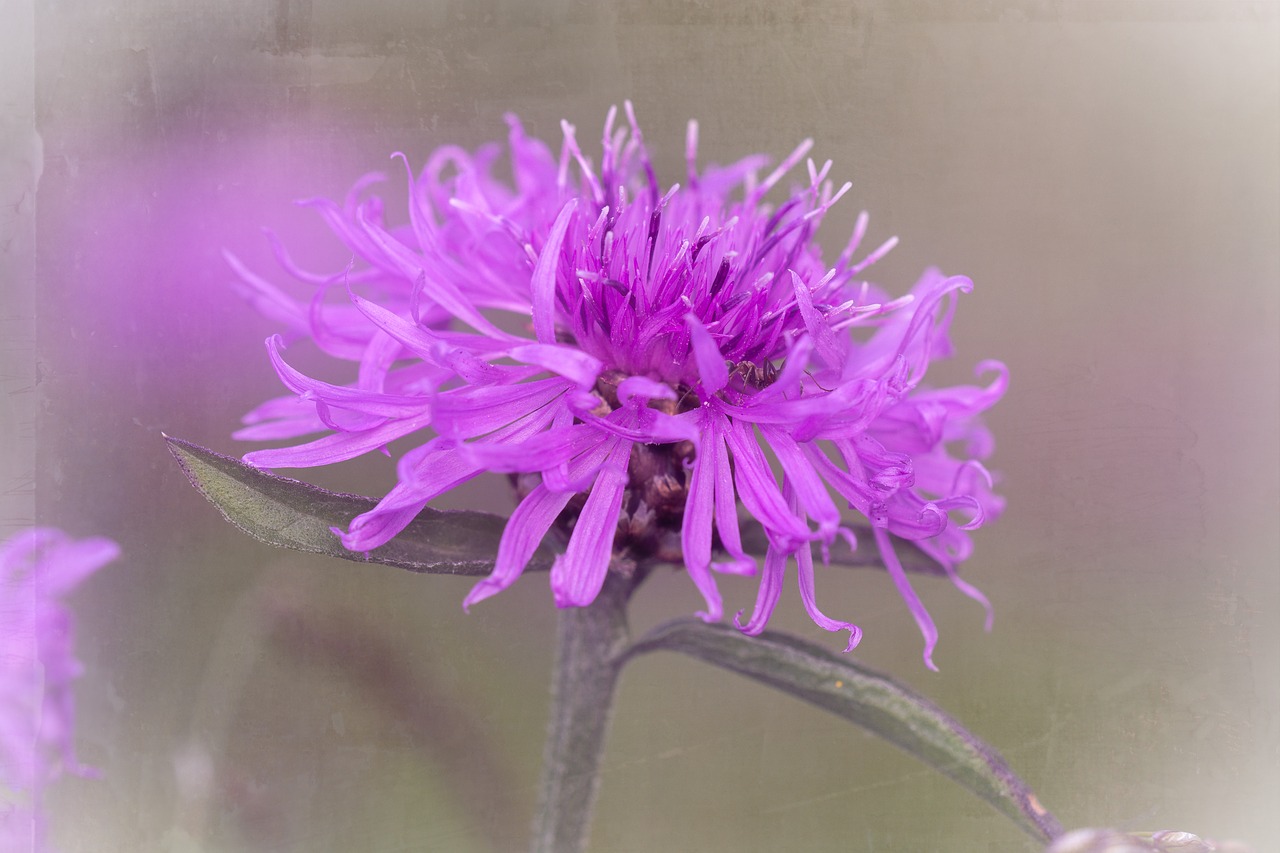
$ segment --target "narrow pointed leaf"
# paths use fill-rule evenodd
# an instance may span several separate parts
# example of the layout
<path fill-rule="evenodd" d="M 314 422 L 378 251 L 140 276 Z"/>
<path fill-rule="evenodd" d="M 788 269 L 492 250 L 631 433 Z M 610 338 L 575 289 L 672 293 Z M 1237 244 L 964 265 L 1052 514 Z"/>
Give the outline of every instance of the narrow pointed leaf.
<path fill-rule="evenodd" d="M 884 568 L 883 560 L 874 545 L 873 533 L 870 525 L 844 522 L 854 532 L 860 546 L 854 551 L 843 538 L 837 537 L 829 547 L 829 565 L 854 568 Z M 891 535 L 896 553 L 903 567 L 907 572 L 939 576 L 945 576 L 943 568 L 930 556 L 909 540 Z M 768 540 L 763 527 L 758 521 L 750 518 L 739 518 L 740 534 L 743 548 L 749 554 L 763 558 L 768 546 Z M 821 563 L 819 546 L 814 544 L 815 563 Z"/>
<path fill-rule="evenodd" d="M 232 523 L 251 536 L 270 545 L 360 562 L 380 563 L 417 572 L 479 576 L 491 572 L 506 518 L 482 512 L 425 510 L 389 543 L 365 553 L 346 550 L 330 528 L 346 528 L 354 517 L 373 508 L 378 501 L 368 497 L 331 492 L 306 483 L 270 474 L 190 442 L 166 436 L 167 446 L 193 485 Z M 548 569 L 552 557 L 543 547 L 533 557 L 528 570 Z"/>
<path fill-rule="evenodd" d="M 731 628 L 684 618 L 658 627 L 633 645 L 626 657 L 659 650 L 680 652 L 759 681 L 849 720 L 900 747 L 980 796 L 1043 844 L 1061 833 L 1060 825 L 994 749 L 973 735 L 933 703 L 887 677 L 852 660 L 787 635 L 768 632 L 751 638 Z"/>

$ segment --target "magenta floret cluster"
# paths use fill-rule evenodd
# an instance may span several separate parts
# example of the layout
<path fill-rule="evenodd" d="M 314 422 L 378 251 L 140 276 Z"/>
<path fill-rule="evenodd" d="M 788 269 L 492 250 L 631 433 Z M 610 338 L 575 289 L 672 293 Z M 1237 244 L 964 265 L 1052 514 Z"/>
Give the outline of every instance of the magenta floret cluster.
<path fill-rule="evenodd" d="M 951 354 L 947 335 L 958 296 L 972 289 L 969 279 L 928 270 L 908 293 L 895 299 L 863 275 L 896 241 L 860 255 L 868 219 L 864 212 L 835 263 L 825 262 L 813 238 L 826 213 L 849 189 L 828 180 L 831 164 L 805 159 L 812 143 L 805 141 L 771 171 L 758 155 L 724 166 L 699 166 L 697 124 L 688 125 L 685 179 L 669 186 L 659 182 L 630 104 L 622 121 L 609 111 L 596 166 L 565 122 L 558 155 L 508 116 L 509 178 L 494 173 L 502 148 L 439 148 L 417 175 L 408 166 L 408 222 L 392 227 L 371 188 L 382 176 L 361 178 L 343 203 L 309 200 L 353 257 L 348 267 L 322 275 L 302 269 L 277 240 L 271 240 L 283 269 L 316 289 L 310 302 L 299 301 L 230 257 L 243 289 L 261 309 L 326 352 L 356 364 L 356 380 L 343 386 L 309 378 L 284 361 L 282 337 L 268 340 L 269 357 L 290 393 L 247 414 L 242 440 L 315 438 L 293 446 L 247 453 L 245 460 L 264 469 L 318 466 L 351 459 L 411 434 L 419 444 L 398 459 L 398 484 L 340 534 L 345 547 L 363 552 L 388 542 L 433 499 L 485 471 L 509 474 L 519 499 L 500 542 L 495 568 L 464 600 L 467 607 L 512 585 L 547 532 L 557 529 L 567 540 L 551 571 L 550 585 L 559 607 L 592 603 L 613 561 L 626 556 L 681 563 L 705 600 L 702 618 L 718 621 L 724 612 L 716 571 L 759 576 L 758 600 L 734 619 L 746 634 L 762 632 L 778 601 L 789 559 L 794 558 L 802 602 L 818 626 L 849 632 L 849 649 L 861 638 L 856 625 L 826 616 L 815 601 L 814 567 L 837 537 L 878 554 L 922 631 L 928 665 L 938 632 L 897 557 L 891 535 L 912 541 L 936 560 L 962 591 L 990 607 L 955 571 L 971 550 L 970 532 L 1003 508 L 983 463 L 993 444 L 978 416 L 1003 396 L 1008 376 L 999 361 L 978 364 L 988 384 L 930 388 L 923 382 L 931 361 Z M 742 546 L 740 511 L 761 524 L 769 542 L 761 564 Z M 871 542 L 857 542 L 842 505 L 867 519 Z"/>
<path fill-rule="evenodd" d="M 64 772 L 84 776 L 95 772 L 78 762 L 74 748 L 75 718 L 73 683 L 82 672 L 74 653 L 74 620 L 62 599 L 91 574 L 118 556 L 119 546 L 105 538 L 74 540 L 55 528 L 35 528 L 21 532 L 0 545 L 0 796 L 0 850 L 44 850 L 45 820 L 43 805 L 44 789 Z"/>

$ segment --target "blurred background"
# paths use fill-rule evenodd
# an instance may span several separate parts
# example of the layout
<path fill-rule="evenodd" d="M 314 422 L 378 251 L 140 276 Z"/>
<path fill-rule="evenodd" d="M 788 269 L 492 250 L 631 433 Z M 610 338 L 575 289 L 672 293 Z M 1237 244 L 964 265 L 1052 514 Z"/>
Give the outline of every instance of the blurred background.
<path fill-rule="evenodd" d="M 995 631 L 983 634 L 981 609 L 941 581 L 917 583 L 942 632 L 935 675 L 922 667 L 920 635 L 885 575 L 835 570 L 820 576 L 823 609 L 866 629 L 856 658 L 898 675 L 995 745 L 1068 827 L 1176 828 L 1277 849 L 1280 740 L 1280 8 L 1272 2 L 567 2 L 436 2 L 55 0 L 14 5 L 5 59 L 5 140 L 18 155 L 5 168 L 5 372 L 5 534 L 32 521 L 117 538 L 125 555 L 78 591 L 79 751 L 103 778 L 62 780 L 52 791 L 53 837 L 62 851 L 519 850 L 535 799 L 556 616 L 543 575 L 462 614 L 468 582 L 273 551 L 232 530 L 187 484 L 160 441 L 161 430 L 236 455 L 251 449 L 229 438 L 243 412 L 280 390 L 261 343 L 275 329 L 233 295 L 223 247 L 264 273 L 276 268 L 258 227 L 269 224 L 314 268 L 345 262 L 313 212 L 293 207 L 293 198 L 341 194 L 366 170 L 388 170 L 389 211 L 404 197 L 392 150 L 420 165 L 434 147 L 504 138 L 506 110 L 557 147 L 561 117 L 593 141 L 609 105 L 632 99 L 664 184 L 681 178 L 685 121 L 700 120 L 703 163 L 763 151 L 780 158 L 805 136 L 855 189 L 829 216 L 822 236 L 833 255 L 865 207 L 872 241 L 902 237 L 877 279 L 898 294 L 929 264 L 974 278 L 953 325 L 958 356 L 935 376 L 961 382 L 984 357 L 1008 362 L 1012 388 L 991 416 L 1008 513 L 981 533 L 966 573 L 996 604 Z M 605 765 L 592 850 L 1030 850 L 1004 817 L 902 753 L 819 711 L 688 659 L 649 656 L 625 673 Z M 633 619 L 639 630 L 701 604 L 685 577 L 664 573 L 641 589 Z M 323 486 L 379 495 L 394 479 L 393 462 L 380 458 L 305 475 Z M 814 628 L 790 584 L 774 626 L 838 649 L 841 641 Z M 493 480 L 439 504 L 508 511 L 505 483 Z M 727 610 L 751 605 L 753 585 L 725 581 Z M 327 362 L 299 345 L 294 364 L 323 374 Z"/>

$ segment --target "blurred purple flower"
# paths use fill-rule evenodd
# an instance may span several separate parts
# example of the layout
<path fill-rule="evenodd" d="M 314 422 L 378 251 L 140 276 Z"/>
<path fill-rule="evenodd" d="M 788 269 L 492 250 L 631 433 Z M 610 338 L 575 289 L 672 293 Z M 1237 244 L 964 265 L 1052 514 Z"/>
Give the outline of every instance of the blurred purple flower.
<path fill-rule="evenodd" d="M 42 804 L 44 788 L 64 772 L 88 777 L 95 772 L 77 761 L 74 750 L 75 711 L 72 684 L 82 671 L 74 655 L 74 617 L 60 601 L 84 579 L 119 554 L 119 547 L 109 539 L 95 538 L 74 541 L 55 528 L 36 528 L 19 533 L 0 546 L 0 783 L 13 794 L 0 808 L 0 850 L 43 849 L 45 829 Z"/>
<path fill-rule="evenodd" d="M 1008 376 L 1000 362 L 982 362 L 978 370 L 996 374 L 988 386 L 924 387 L 929 361 L 951 354 L 947 334 L 958 294 L 972 289 L 970 280 L 928 270 L 908 295 L 893 300 L 861 274 L 895 245 L 893 238 L 855 262 L 868 221 L 864 212 L 834 265 L 826 266 L 813 239 L 825 213 L 851 186 L 835 188 L 803 143 L 761 181 L 762 156 L 698 170 L 696 122 L 688 125 L 686 183 L 661 189 L 629 103 L 626 127 L 615 127 L 616 109 L 606 119 L 599 170 L 585 156 L 567 122 L 559 158 L 508 116 L 512 184 L 490 174 L 500 148 L 439 148 L 418 176 L 409 173 L 409 225 L 386 227 L 378 199 L 359 200 L 374 177 L 363 178 L 344 205 L 312 201 L 355 258 L 348 268 L 324 276 L 303 272 L 277 245 L 277 256 L 291 274 L 318 287 L 308 310 L 231 259 L 257 304 L 333 355 L 358 363 L 357 380 L 345 387 L 308 378 L 284 362 L 280 337 L 267 341 L 270 359 L 294 397 L 269 402 L 248 415 L 242 439 L 289 438 L 322 430 L 326 435 L 299 446 L 246 453 L 245 460 L 260 467 L 308 467 L 354 458 L 410 434 L 431 435 L 398 462 L 398 485 L 340 535 L 346 548 L 367 551 L 390 540 L 433 498 L 485 471 L 510 474 L 521 498 L 501 539 L 495 570 L 465 598 L 467 607 L 513 584 L 545 534 L 556 525 L 569 539 L 550 576 L 555 600 L 562 608 L 593 602 L 615 555 L 682 561 L 706 603 L 703 619 L 718 620 L 723 606 L 712 571 L 761 575 L 754 611 L 734 619 L 746 634 L 762 632 L 779 598 L 787 557 L 796 558 L 802 602 L 818 626 L 850 632 L 849 649 L 861 638 L 857 626 L 825 616 L 815 603 L 813 544 L 824 554 L 837 535 L 856 545 L 835 501 L 836 496 L 870 520 L 876 549 L 925 636 L 925 659 L 930 667 L 937 630 L 894 553 L 889 533 L 918 542 L 968 595 L 991 607 L 954 569 L 972 550 L 968 533 L 1003 508 L 982 463 L 993 443 L 977 416 L 1003 396 Z M 762 524 L 770 543 L 761 569 L 741 547 L 739 505 Z M 808 176 L 776 208 L 764 199 L 802 161 Z M 350 305 L 325 302 L 326 290 L 346 283 Z M 777 477 L 763 448 L 777 458 Z"/>

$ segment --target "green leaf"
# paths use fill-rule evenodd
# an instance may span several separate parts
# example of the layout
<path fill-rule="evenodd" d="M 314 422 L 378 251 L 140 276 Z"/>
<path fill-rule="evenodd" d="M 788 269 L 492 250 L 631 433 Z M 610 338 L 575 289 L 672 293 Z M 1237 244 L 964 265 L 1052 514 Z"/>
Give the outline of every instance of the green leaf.
<path fill-rule="evenodd" d="M 857 568 L 885 568 L 878 549 L 862 544 L 854 551 L 842 537 L 837 537 L 829 546 L 829 565 Z M 906 572 L 938 576 L 945 576 L 945 571 L 937 562 L 913 542 L 890 534 L 894 550 Z M 739 518 L 741 542 L 746 553 L 763 558 L 768 546 L 768 540 L 762 525 L 753 518 Z M 874 543 L 871 525 L 845 521 L 845 526 L 852 530 L 859 543 Z M 815 560 L 821 560 L 821 556 L 815 553 Z"/>
<path fill-rule="evenodd" d="M 273 475 L 184 440 L 164 436 L 169 448 L 191 483 L 234 525 L 258 540 L 271 545 L 353 561 L 384 564 L 418 572 L 478 576 L 491 572 L 506 519 L 492 514 L 466 511 L 451 512 L 426 509 L 390 542 L 366 553 L 348 551 L 330 528 L 347 528 L 352 518 L 373 508 L 377 502 L 374 498 L 332 492 L 295 480 Z M 544 547 L 537 552 L 526 570 L 548 569 L 553 556 Z"/>
<path fill-rule="evenodd" d="M 680 652 L 756 680 L 847 719 L 902 748 L 986 800 L 1043 844 L 1061 833 L 1061 827 L 994 749 L 980 740 L 934 704 L 882 674 L 822 648 L 786 635 L 767 632 L 751 638 L 732 628 L 682 618 L 656 628 L 633 645 L 625 657 L 660 650 Z"/>

